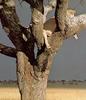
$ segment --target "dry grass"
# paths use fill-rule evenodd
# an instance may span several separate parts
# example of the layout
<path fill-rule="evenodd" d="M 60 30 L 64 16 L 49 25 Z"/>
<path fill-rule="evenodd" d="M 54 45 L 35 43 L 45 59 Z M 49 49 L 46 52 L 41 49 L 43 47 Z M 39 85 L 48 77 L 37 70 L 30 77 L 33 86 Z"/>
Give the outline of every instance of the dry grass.
<path fill-rule="evenodd" d="M 55 89 L 51 88 L 53 89 L 48 89 L 47 92 L 47 100 L 86 100 L 86 90 L 72 89 L 60 89 L 62 88 Z"/>
<path fill-rule="evenodd" d="M 86 100 L 86 89 L 82 88 L 63 88 L 59 87 L 57 88 L 48 88 L 47 91 L 47 97 L 46 95 L 47 99 L 48 100 Z M 20 100 L 20 98 L 19 91 L 17 87 L 11 87 L 13 86 L 9 87 L 0 87 L 0 100 Z"/>
<path fill-rule="evenodd" d="M 16 88 L 12 88 L 10 87 L 11 88 L 5 87 L 6 88 L 3 87 L 1 88 L 0 86 L 0 100 L 20 100 L 20 96 L 19 93 L 18 88 L 14 87 Z"/>

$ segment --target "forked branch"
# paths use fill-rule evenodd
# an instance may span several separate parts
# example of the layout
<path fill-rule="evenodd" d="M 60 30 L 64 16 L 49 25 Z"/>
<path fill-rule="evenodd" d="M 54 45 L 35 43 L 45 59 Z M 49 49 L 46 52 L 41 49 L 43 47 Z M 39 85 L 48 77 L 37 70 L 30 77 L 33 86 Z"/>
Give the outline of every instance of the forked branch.
<path fill-rule="evenodd" d="M 4 1 L 4 3 L 2 5 L 2 9 L 0 9 L 0 17 L 2 25 L 7 34 L 9 38 L 17 49 L 19 50 L 23 49 L 23 47 L 25 43 L 25 42 L 22 37 L 22 33 L 21 35 L 22 32 L 19 25 L 19 19 L 16 13 L 14 0 L 7 0 L 9 1 Z"/>

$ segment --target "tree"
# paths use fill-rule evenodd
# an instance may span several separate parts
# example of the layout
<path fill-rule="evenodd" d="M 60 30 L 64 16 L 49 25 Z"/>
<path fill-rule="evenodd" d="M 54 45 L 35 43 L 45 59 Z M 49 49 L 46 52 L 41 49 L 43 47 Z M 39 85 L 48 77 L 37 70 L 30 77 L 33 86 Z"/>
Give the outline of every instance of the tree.
<path fill-rule="evenodd" d="M 44 0 L 22 0 L 30 4 L 32 10 L 32 14 L 31 25 L 27 28 L 24 27 L 19 24 L 19 19 L 16 13 L 15 2 L 15 0 L 0 0 L 0 18 L 2 25 L 3 29 L 6 31 L 7 35 L 12 42 L 14 44 L 15 48 L 9 47 L 3 44 L 0 44 L 0 53 L 1 53 L 8 56 L 13 57 L 16 59 L 17 77 L 18 84 L 21 96 L 21 100 L 45 100 L 46 96 L 47 81 L 53 60 L 54 55 L 57 51 L 58 52 L 64 41 L 65 40 L 77 34 L 78 34 L 79 31 L 84 29 L 85 27 L 86 29 L 86 14 L 75 16 L 74 17 L 74 12 L 67 15 L 68 5 L 68 0 L 56 0 L 50 0 L 48 4 L 45 6 L 43 3 Z M 44 25 L 46 26 L 45 29 L 48 26 L 52 25 L 53 27 L 54 30 L 52 35 L 48 37 L 47 37 L 51 48 L 47 48 L 45 44 L 45 39 L 43 35 Z M 46 17 L 48 13 L 49 12 L 53 10 L 55 7 L 55 18 L 52 19 L 52 18 L 48 21 L 46 21 Z M 37 54 L 34 52 L 35 46 L 36 44 L 37 46 Z M 54 21 L 54 26 L 51 24 L 53 24 Z M 69 15 L 72 14 L 72 16 Z M 26 41 L 25 39 L 26 37 Z"/>

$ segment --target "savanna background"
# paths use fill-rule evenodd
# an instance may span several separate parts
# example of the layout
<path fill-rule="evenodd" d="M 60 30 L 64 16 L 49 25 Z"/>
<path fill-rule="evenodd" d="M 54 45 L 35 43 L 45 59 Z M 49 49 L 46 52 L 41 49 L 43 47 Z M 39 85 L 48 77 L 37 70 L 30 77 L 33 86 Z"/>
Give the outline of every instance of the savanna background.
<path fill-rule="evenodd" d="M 83 30 L 79 36 L 79 38 L 80 39 L 76 40 L 73 38 L 70 39 L 65 41 L 64 44 L 57 55 L 56 56 L 53 65 L 51 73 L 49 77 L 49 80 L 51 80 L 51 82 L 49 82 L 47 91 L 47 100 L 86 100 L 86 81 L 85 83 L 86 77 L 86 30 Z M 20 96 L 18 88 L 16 82 L 12 81 L 9 82 L 9 80 L 16 80 L 16 62 L 14 59 L 4 56 L 0 54 L 0 80 L 5 82 L 0 82 L 0 100 L 20 100 Z M 21 24 L 27 27 L 30 22 L 31 14 L 28 3 L 22 2 L 22 6 L 20 5 L 18 1 L 17 0 L 16 5 L 17 13 L 20 18 Z M 76 11 L 76 15 L 83 13 L 86 13 L 86 9 L 85 4 L 86 6 L 86 1 L 84 0 L 70 0 L 69 4 L 69 8 L 75 9 Z M 5 34 L 0 24 L 0 41 L 5 44 L 13 46 L 12 45 L 11 43 Z M 51 16 L 53 16 L 53 12 L 52 12 L 48 15 L 48 19 Z M 64 82 L 61 80 L 65 80 Z M 59 79 L 59 82 L 55 82 L 58 81 Z M 29 14 L 29 19 L 28 17 Z M 3 81 L 6 80 L 8 81 Z M 27 12 L 29 13 L 26 13 Z M 75 81 L 76 80 L 78 81 Z"/>

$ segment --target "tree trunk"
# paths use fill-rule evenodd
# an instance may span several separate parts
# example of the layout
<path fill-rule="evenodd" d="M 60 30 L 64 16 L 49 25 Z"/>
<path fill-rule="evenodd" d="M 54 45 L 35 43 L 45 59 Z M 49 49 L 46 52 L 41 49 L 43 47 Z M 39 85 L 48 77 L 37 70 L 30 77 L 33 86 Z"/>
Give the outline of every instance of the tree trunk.
<path fill-rule="evenodd" d="M 37 70 L 37 77 L 35 72 L 34 74 L 34 70 L 33 67 L 29 62 L 28 58 L 24 53 L 19 51 L 17 54 L 17 76 L 19 89 L 21 96 L 21 100 L 45 100 L 46 98 L 46 93 L 47 83 L 49 72 L 50 66 L 52 62 L 52 60 L 50 56 L 49 59 L 49 63 L 48 63 L 46 68 L 47 68 L 45 72 L 40 72 L 40 71 L 38 72 Z"/>

